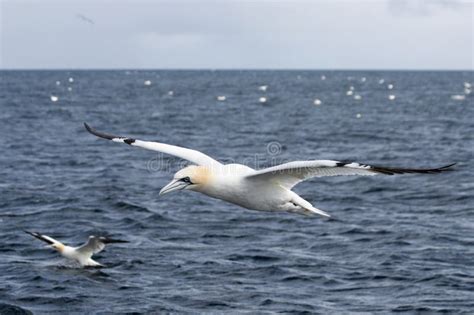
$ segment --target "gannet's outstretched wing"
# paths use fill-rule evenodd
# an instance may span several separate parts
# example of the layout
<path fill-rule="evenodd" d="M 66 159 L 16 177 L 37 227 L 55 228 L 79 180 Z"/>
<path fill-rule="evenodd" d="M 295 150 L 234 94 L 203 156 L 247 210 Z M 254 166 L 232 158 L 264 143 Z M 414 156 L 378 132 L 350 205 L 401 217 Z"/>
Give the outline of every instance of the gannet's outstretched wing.
<path fill-rule="evenodd" d="M 36 238 L 41 240 L 51 245 L 56 244 L 62 244 L 62 243 L 46 235 L 39 234 L 41 233 L 26 231 L 27 230 L 23 231 L 31 235 Z"/>
<path fill-rule="evenodd" d="M 104 249 L 106 244 L 111 243 L 127 243 L 127 241 L 121 240 L 112 239 L 104 237 L 90 236 L 87 242 L 81 246 L 75 249 L 80 253 L 88 256 L 92 256 L 92 254 L 94 254 L 98 253 Z"/>
<path fill-rule="evenodd" d="M 166 144 L 157 142 L 145 141 L 135 139 L 126 137 L 122 137 L 100 132 L 92 128 L 85 122 L 84 125 L 88 132 L 98 137 L 102 138 L 116 142 L 120 142 L 128 144 L 132 146 L 140 147 L 146 149 L 160 152 L 178 157 L 182 159 L 187 160 L 198 165 L 206 166 L 210 166 L 221 165 L 219 162 L 201 152 L 194 150 Z"/>
<path fill-rule="evenodd" d="M 291 188 L 300 182 L 313 177 L 333 176 L 342 175 L 357 175 L 368 176 L 380 174 L 391 175 L 395 174 L 416 173 L 425 173 L 427 174 L 438 173 L 449 170 L 455 163 L 438 168 L 424 169 L 394 168 L 374 166 L 352 162 L 344 162 L 328 160 L 315 160 L 313 161 L 299 161 L 291 162 L 259 170 L 254 173 L 247 176 L 246 180 L 269 180 L 278 183 L 287 188 Z"/>

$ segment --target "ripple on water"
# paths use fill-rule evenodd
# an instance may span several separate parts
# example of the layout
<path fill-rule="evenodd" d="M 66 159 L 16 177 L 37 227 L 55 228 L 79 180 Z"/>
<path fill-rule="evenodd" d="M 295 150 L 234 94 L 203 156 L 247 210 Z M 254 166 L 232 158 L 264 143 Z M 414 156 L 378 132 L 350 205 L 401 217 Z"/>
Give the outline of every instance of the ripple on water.
<path fill-rule="evenodd" d="M 33 313 L 32 312 L 28 310 L 15 305 L 10 304 L 0 303 L 0 314 L 5 314 L 5 315 L 9 314 L 14 315 L 33 315 Z"/>

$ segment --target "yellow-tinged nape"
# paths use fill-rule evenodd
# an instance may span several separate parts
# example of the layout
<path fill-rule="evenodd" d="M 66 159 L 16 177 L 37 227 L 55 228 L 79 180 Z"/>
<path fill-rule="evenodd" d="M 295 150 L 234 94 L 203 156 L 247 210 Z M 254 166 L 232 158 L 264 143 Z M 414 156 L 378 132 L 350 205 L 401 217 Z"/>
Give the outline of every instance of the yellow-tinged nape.
<path fill-rule="evenodd" d="M 59 252 L 62 253 L 65 247 L 65 245 L 63 244 L 58 242 L 51 245 L 51 247 L 55 249 Z"/>
<path fill-rule="evenodd" d="M 209 183 L 211 176 L 211 171 L 208 167 L 202 166 L 191 165 L 177 172 L 174 177 L 176 179 L 181 179 L 187 177 L 189 177 L 190 180 L 193 185 L 206 185 Z"/>

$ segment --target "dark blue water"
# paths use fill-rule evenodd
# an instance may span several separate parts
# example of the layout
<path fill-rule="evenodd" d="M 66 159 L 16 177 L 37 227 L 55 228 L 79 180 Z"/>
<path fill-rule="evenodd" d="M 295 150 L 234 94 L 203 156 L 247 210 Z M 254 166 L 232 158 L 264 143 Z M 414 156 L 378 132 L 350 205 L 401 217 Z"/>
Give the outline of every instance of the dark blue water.
<path fill-rule="evenodd" d="M 326 80 L 319 79 L 323 72 L 287 71 L 129 71 L 29 71 L 23 72 L 0 72 L 0 133 L 2 137 L 0 148 L 0 303 L 17 306 L 35 313 L 160 313 L 287 312 L 328 314 L 410 312 L 471 313 L 474 307 L 474 174 L 472 166 L 474 142 L 474 94 L 453 101 L 451 95 L 464 93 L 463 82 L 474 82 L 473 72 L 325 72 Z M 261 167 L 290 160 L 319 159 L 339 159 L 393 166 L 436 167 L 458 161 L 455 171 L 436 175 L 319 178 L 302 183 L 294 189 L 303 197 L 333 216 L 332 220 L 281 213 L 264 213 L 251 211 L 189 191 L 158 197 L 158 192 L 184 163 L 159 154 L 97 139 L 83 129 L 84 120 L 100 130 L 199 149 L 216 158 Z M 99 270 L 72 268 L 37 240 L 21 231 L 25 229 L 42 232 L 76 246 L 92 234 L 109 235 L 131 241 L 127 244 L 107 247 L 96 259 L 108 267 Z M 351 85 L 362 100 L 345 95 Z M 258 91 L 258 85 L 269 85 L 267 92 Z M 265 95 L 269 102 L 260 105 L 258 98 Z M 215 101 L 218 95 L 228 96 L 225 102 Z M 315 97 L 323 101 L 319 107 L 313 104 Z M 397 95 L 394 101 L 387 100 L 389 94 Z M 145 86 L 144 80 L 151 80 L 153 85 Z M 386 87 L 391 83 L 395 86 L 391 92 Z M 52 103 L 51 94 L 60 98 Z"/>

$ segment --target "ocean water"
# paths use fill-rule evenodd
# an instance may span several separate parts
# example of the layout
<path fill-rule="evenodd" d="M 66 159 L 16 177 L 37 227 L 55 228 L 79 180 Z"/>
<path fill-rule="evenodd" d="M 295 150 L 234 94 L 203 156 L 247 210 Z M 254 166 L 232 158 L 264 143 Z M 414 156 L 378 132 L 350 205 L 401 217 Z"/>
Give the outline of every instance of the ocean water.
<path fill-rule="evenodd" d="M 474 175 L 472 166 L 474 142 L 474 94 L 466 95 L 464 100 L 453 99 L 451 95 L 464 94 L 464 82 L 474 83 L 472 72 L 215 71 L 6 71 L 0 72 L 0 164 L 0 313 L 70 314 L 79 313 L 299 313 L 344 314 L 359 313 L 472 313 L 474 308 Z M 457 162 L 455 170 L 443 174 L 363 177 L 337 177 L 313 179 L 296 186 L 294 190 L 317 207 L 330 213 L 333 219 L 251 211 L 189 191 L 158 197 L 158 192 L 183 165 L 182 161 L 156 153 L 98 139 L 84 131 L 83 122 L 110 133 L 195 148 L 223 161 L 242 163 L 258 168 L 292 160 L 323 159 L 350 160 L 381 165 L 412 167 L 435 167 Z M 71 266 L 37 240 L 24 233 L 23 229 L 42 232 L 74 246 L 83 243 L 89 235 L 108 235 L 131 242 L 108 247 L 96 257 L 106 268 L 82 269 Z M 352 96 L 345 95 L 352 85 L 355 89 Z M 265 92 L 258 89 L 259 85 L 269 85 Z M 226 96 L 226 101 L 218 102 L 216 96 Z M 258 103 L 262 96 L 267 97 L 267 103 Z M 318 107 L 313 103 L 316 98 L 322 102 Z"/>

